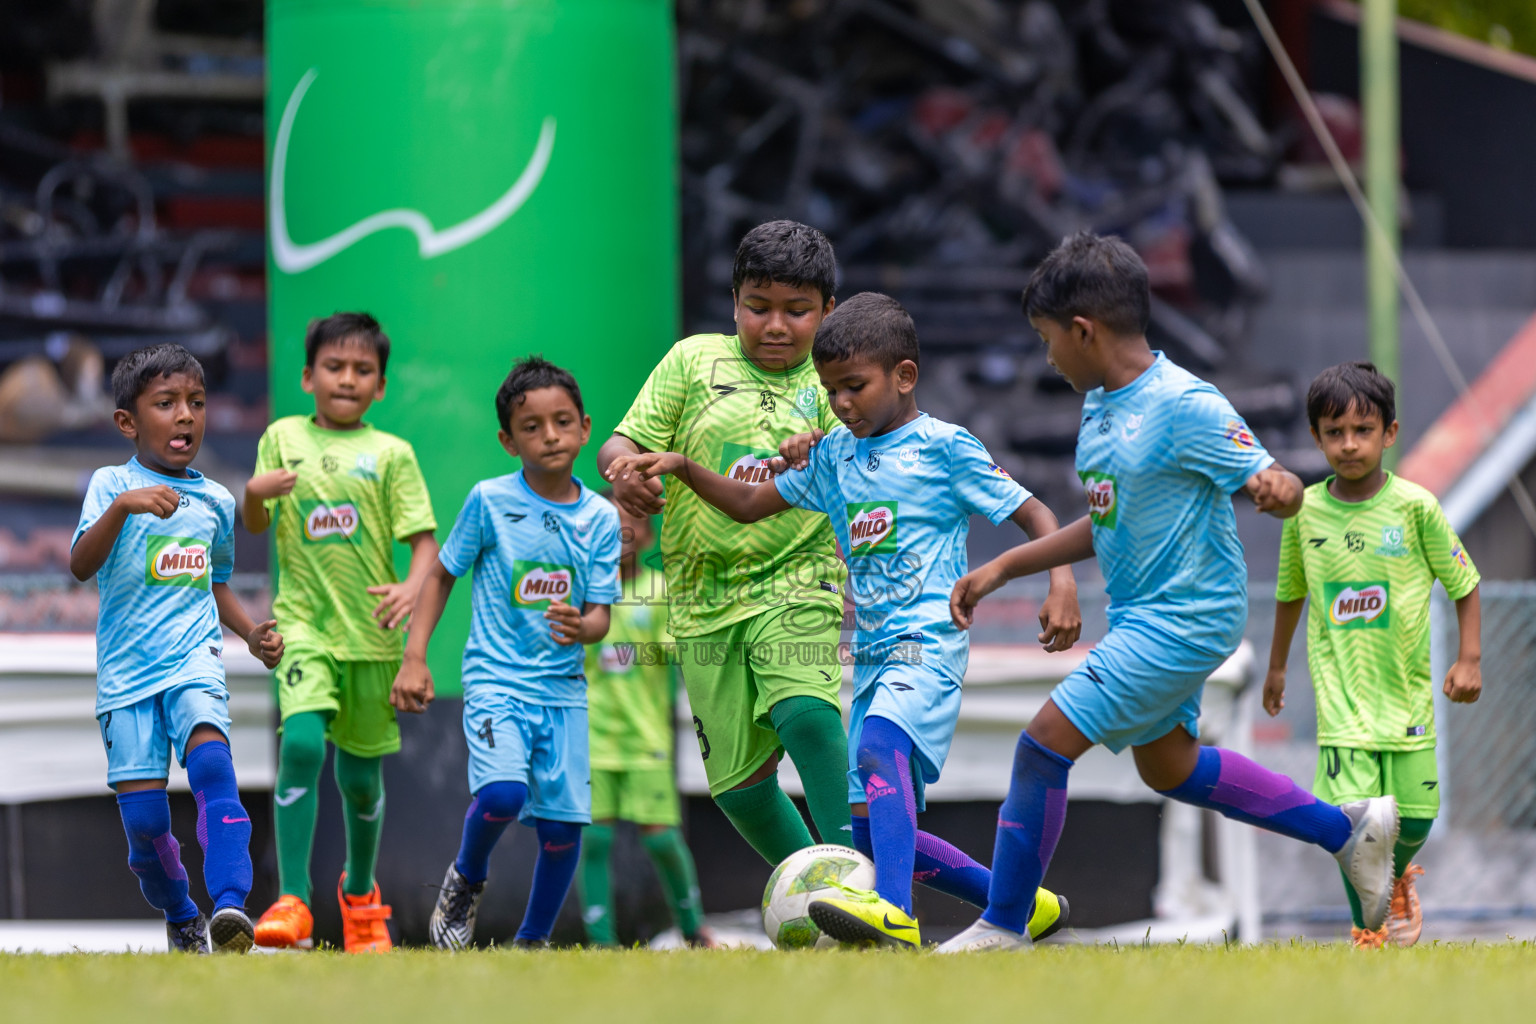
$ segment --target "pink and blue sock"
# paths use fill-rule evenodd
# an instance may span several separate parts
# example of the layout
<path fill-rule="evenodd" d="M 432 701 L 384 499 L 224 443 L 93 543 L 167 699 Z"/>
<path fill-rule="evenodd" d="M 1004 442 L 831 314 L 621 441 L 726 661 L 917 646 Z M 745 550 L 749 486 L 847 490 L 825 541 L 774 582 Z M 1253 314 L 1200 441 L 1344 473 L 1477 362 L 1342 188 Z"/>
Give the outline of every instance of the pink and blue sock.
<path fill-rule="evenodd" d="M 1021 935 L 1026 931 L 1036 892 L 1044 877 L 1065 822 L 1067 803 L 1067 780 L 1072 761 L 1042 746 L 1025 732 L 1017 744 L 1008 796 L 1000 808 L 988 903 L 982 917 L 990 923 Z"/>
<path fill-rule="evenodd" d="M 204 742 L 188 753 L 185 762 L 188 779 L 198 807 L 197 836 L 204 853 L 204 877 L 215 911 L 229 907 L 242 909 L 252 884 L 253 871 L 249 848 L 252 829 L 249 815 L 240 802 L 230 748 L 224 741 Z"/>
<path fill-rule="evenodd" d="M 180 924 L 196 917 L 199 909 L 189 896 L 188 875 L 181 861 L 179 845 L 171 831 L 171 818 L 167 794 L 163 788 L 118 794 L 117 799 L 129 846 L 128 866 L 138 878 L 142 893 L 150 904 L 164 913 L 168 921 Z"/>
<path fill-rule="evenodd" d="M 1323 847 L 1331 853 L 1338 853 L 1350 836 L 1352 825 L 1347 816 L 1335 806 L 1321 801 L 1286 777 L 1231 751 L 1203 745 L 1195 769 L 1186 781 L 1174 789 L 1160 791 L 1164 796 L 1218 812 L 1227 817 Z"/>
<path fill-rule="evenodd" d="M 546 941 L 553 929 L 555 920 L 569 890 L 579 861 L 582 825 L 541 819 L 534 819 L 540 850 L 536 860 L 531 890 L 524 918 L 515 939 L 529 941 Z"/>
<path fill-rule="evenodd" d="M 934 835 L 920 829 L 916 833 L 912 880 L 934 890 L 959 899 L 979 908 L 987 906 L 991 872 L 957 847 Z M 863 854 L 874 859 L 868 818 L 855 816 L 852 820 L 852 836 L 855 847 Z"/>
<path fill-rule="evenodd" d="M 915 796 L 910 764 L 913 748 L 912 739 L 897 725 L 884 717 L 869 717 L 863 721 L 856 761 L 868 805 L 867 827 L 876 871 L 876 890 L 880 896 L 910 914 L 912 910 L 912 889 L 917 829 L 916 825 Z"/>
<path fill-rule="evenodd" d="M 472 885 L 482 882 L 487 878 L 491 853 L 509 823 L 517 819 L 528 797 L 528 787 L 522 782 L 499 781 L 486 784 L 476 794 L 465 816 L 460 849 L 454 865 L 460 875 Z"/>

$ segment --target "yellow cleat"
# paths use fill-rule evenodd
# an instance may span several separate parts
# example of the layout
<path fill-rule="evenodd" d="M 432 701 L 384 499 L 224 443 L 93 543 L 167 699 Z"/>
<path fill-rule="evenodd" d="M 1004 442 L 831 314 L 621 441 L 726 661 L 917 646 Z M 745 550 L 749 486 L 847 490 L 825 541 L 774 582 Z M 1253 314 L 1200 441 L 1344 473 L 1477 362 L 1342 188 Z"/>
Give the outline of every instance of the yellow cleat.
<path fill-rule="evenodd" d="M 266 948 L 287 948 L 310 949 L 313 945 L 312 933 L 313 921 L 311 912 L 307 905 L 296 896 L 284 894 L 262 915 L 255 925 L 254 944 Z"/>
<path fill-rule="evenodd" d="M 915 918 L 873 891 L 839 886 L 841 895 L 812 901 L 809 906 L 809 913 L 813 921 L 823 933 L 840 942 L 856 944 L 876 944 L 913 949 L 920 947 L 919 925 Z"/>
<path fill-rule="evenodd" d="M 1070 906 L 1066 898 L 1039 887 L 1027 929 L 1032 942 L 1038 942 L 1058 932 L 1069 920 Z"/>

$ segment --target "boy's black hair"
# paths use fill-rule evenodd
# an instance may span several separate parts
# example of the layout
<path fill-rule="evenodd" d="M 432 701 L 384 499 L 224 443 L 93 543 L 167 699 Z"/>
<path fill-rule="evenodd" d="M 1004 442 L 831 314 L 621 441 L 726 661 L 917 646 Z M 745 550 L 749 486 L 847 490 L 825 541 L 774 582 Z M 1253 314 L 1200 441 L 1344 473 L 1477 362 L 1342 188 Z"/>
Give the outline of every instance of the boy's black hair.
<path fill-rule="evenodd" d="M 135 412 L 135 402 L 154 380 L 184 373 L 193 377 L 202 385 L 205 381 L 204 371 L 198 360 L 182 345 L 174 343 L 162 343 L 134 350 L 118 361 L 112 373 L 111 384 L 117 409 Z"/>
<path fill-rule="evenodd" d="M 527 392 L 549 387 L 559 387 L 565 389 L 572 399 L 580 415 L 585 415 L 580 389 L 574 377 L 566 370 L 546 360 L 540 355 L 532 355 L 516 362 L 497 392 L 495 401 L 498 420 L 502 429 L 510 434 L 510 418 L 514 407 L 522 402 Z"/>
<path fill-rule="evenodd" d="M 811 354 L 815 364 L 861 357 L 879 361 L 886 371 L 891 371 L 904 359 L 920 364 L 920 348 L 914 323 L 907 312 L 896 299 L 878 292 L 861 292 L 837 305 L 816 331 Z"/>
<path fill-rule="evenodd" d="M 837 269 L 833 247 L 825 235 L 815 228 L 791 220 L 777 220 L 758 225 L 746 233 L 738 245 L 732 271 L 732 290 L 738 294 L 744 282 L 757 284 L 777 282 L 795 287 L 814 287 L 820 292 L 823 306 L 834 297 Z"/>
<path fill-rule="evenodd" d="M 342 342 L 354 339 L 373 349 L 378 358 L 380 375 L 386 374 L 391 344 L 389 339 L 376 319 L 367 312 L 337 312 L 327 317 L 313 319 L 306 330 L 305 343 L 306 367 L 313 368 L 320 348 L 326 344 Z"/>
<path fill-rule="evenodd" d="M 1352 361 L 1326 368 L 1312 381 L 1307 394 L 1306 409 L 1311 429 L 1317 431 L 1321 417 L 1338 417 L 1353 408 L 1363 414 L 1380 413 L 1383 429 L 1395 421 L 1395 387 L 1391 379 L 1382 374 L 1372 362 Z"/>
<path fill-rule="evenodd" d="M 1092 318 L 1120 335 L 1144 334 L 1150 320 L 1150 293 L 1147 267 L 1133 248 L 1118 238 L 1100 236 L 1088 231 L 1082 231 L 1064 239 L 1036 268 L 1022 295 L 1022 308 L 1027 319 L 1049 319 L 1066 326 L 1077 316 Z"/>

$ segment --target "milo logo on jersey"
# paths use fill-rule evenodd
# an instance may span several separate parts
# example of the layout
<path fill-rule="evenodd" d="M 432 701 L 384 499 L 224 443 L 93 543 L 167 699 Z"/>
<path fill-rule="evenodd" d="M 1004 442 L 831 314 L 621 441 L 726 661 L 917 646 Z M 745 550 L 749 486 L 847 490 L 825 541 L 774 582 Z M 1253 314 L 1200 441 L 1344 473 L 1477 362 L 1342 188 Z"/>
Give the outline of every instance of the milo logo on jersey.
<path fill-rule="evenodd" d="M 1329 607 L 1329 622 L 1332 627 L 1350 629 L 1385 629 L 1390 627 L 1390 609 L 1388 583 L 1382 582 L 1352 582 L 1348 583 L 1330 583 L 1325 586 L 1325 597 Z"/>
<path fill-rule="evenodd" d="M 848 531 L 851 548 L 849 556 L 862 556 L 891 553 L 897 551 L 898 501 L 847 503 Z"/>
<path fill-rule="evenodd" d="M 568 566 L 533 561 L 513 560 L 512 598 L 514 607 L 530 610 L 546 609 L 551 601 L 558 600 L 570 603 L 574 580 L 573 570 Z"/>
<path fill-rule="evenodd" d="M 773 476 L 765 462 L 779 455 L 776 450 L 756 449 L 741 444 L 725 443 L 723 447 L 719 470 L 720 474 L 730 479 L 742 481 L 756 486 L 768 481 Z"/>
<path fill-rule="evenodd" d="M 147 543 L 147 551 L 145 581 L 147 585 L 159 586 L 188 587 L 204 591 L 210 591 L 210 574 L 211 560 L 209 546 L 204 540 L 183 537 L 149 536 Z"/>
<path fill-rule="evenodd" d="M 1116 527 L 1118 516 L 1118 495 L 1116 478 L 1112 475 L 1089 471 L 1080 472 L 1092 525 L 1112 529 Z"/>
<path fill-rule="evenodd" d="M 359 533 L 361 526 L 360 512 L 354 504 L 349 502 L 332 504 L 318 501 L 300 502 L 300 513 L 303 518 L 303 530 L 304 540 L 309 543 L 348 543 Z"/>

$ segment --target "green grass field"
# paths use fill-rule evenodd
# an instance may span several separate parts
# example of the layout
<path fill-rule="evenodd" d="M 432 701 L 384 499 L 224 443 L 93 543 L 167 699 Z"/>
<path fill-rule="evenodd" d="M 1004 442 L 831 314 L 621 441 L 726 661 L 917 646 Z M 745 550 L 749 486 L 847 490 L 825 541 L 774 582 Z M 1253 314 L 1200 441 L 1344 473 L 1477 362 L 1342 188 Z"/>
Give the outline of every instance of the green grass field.
<path fill-rule="evenodd" d="M 1501 1022 L 1536 1018 L 1536 946 L 1514 943 L 1437 945 L 1362 954 L 1338 944 L 1273 945 L 1246 949 L 1186 946 L 1122 949 L 1056 945 L 1025 954 L 946 958 L 890 952 L 553 952 L 489 951 L 454 956 L 414 950 L 369 959 L 329 953 L 218 959 L 159 956 L 0 956 L 0 1020 L 8 1022 L 103 1020 L 113 1022 L 198 1020 L 292 1024 L 313 1021 L 415 1022 L 550 1021 L 562 1023 L 707 1021 L 796 1023 L 812 1020 L 947 1024 L 962 1020 L 1079 1022 L 1211 1021 L 1226 1024 L 1336 1020 Z"/>

